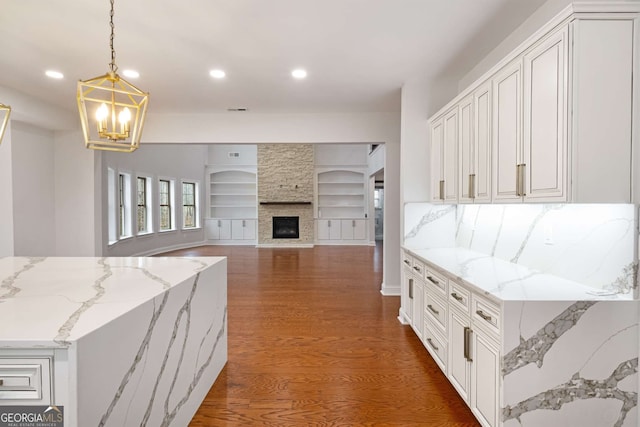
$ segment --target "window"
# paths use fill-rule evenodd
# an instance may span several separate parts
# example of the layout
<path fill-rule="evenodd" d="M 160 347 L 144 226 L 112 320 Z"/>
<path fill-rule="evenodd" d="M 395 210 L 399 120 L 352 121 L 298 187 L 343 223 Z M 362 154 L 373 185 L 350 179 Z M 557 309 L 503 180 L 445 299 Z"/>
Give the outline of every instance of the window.
<path fill-rule="evenodd" d="M 118 178 L 118 208 L 119 230 L 119 238 L 131 236 L 131 210 L 130 201 L 131 199 L 130 178 L 129 174 L 119 173 Z"/>
<path fill-rule="evenodd" d="M 171 188 L 171 181 L 160 179 L 159 182 L 159 194 L 160 216 L 160 231 L 172 230 L 172 208 L 171 203 L 172 199 Z"/>
<path fill-rule="evenodd" d="M 118 239 L 117 214 L 118 210 L 116 206 L 118 198 L 117 197 L 117 187 L 116 172 L 114 169 L 108 168 L 108 211 L 107 215 L 108 219 L 108 239 L 110 244 L 115 243 Z"/>
<path fill-rule="evenodd" d="M 140 234 L 148 233 L 152 231 L 150 221 L 151 214 L 149 206 L 150 205 L 149 200 L 149 184 L 150 180 L 146 177 L 137 177 L 137 232 Z"/>
<path fill-rule="evenodd" d="M 197 197 L 196 183 L 192 182 L 182 182 L 182 195 L 183 217 L 183 228 L 193 228 L 197 227 L 197 218 L 196 201 Z"/>

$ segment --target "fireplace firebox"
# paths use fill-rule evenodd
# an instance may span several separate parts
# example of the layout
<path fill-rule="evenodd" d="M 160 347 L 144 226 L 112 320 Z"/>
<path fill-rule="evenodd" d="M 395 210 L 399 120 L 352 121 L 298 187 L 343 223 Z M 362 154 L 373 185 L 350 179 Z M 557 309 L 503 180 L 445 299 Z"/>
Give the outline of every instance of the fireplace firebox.
<path fill-rule="evenodd" d="M 273 223 L 272 227 L 273 231 L 272 236 L 275 239 L 299 239 L 299 217 L 297 216 L 278 217 L 274 216 L 272 219 Z"/>

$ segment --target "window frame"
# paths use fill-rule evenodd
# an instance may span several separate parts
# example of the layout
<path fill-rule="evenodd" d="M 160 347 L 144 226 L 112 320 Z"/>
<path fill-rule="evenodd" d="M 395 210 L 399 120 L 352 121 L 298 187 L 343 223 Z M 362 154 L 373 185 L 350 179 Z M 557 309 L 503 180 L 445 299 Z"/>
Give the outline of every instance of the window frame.
<path fill-rule="evenodd" d="M 158 232 L 170 232 L 176 230 L 175 225 L 175 179 L 166 177 L 158 177 L 158 199 L 157 203 L 158 207 Z M 167 207 L 169 218 L 169 228 L 163 228 L 162 225 L 163 207 Z M 163 196 L 162 192 L 163 182 L 167 182 L 168 184 L 167 204 L 163 204 Z"/>
<path fill-rule="evenodd" d="M 153 180 L 151 176 L 144 174 L 138 174 L 136 177 L 136 194 L 135 198 L 136 204 L 136 219 L 135 223 L 136 227 L 136 234 L 140 236 L 151 234 L 154 232 L 153 219 L 154 210 L 153 205 L 153 197 L 152 184 Z M 145 229 L 140 231 L 139 211 L 142 206 L 145 210 Z M 140 205 L 140 180 L 144 180 L 144 204 Z"/>
<path fill-rule="evenodd" d="M 117 218 L 118 231 L 117 236 L 119 241 L 133 236 L 132 229 L 132 214 L 131 205 L 132 201 L 131 182 L 131 173 L 123 171 L 118 171 L 117 176 L 117 190 L 116 194 L 117 198 L 115 205 L 117 210 L 116 220 Z"/>
<path fill-rule="evenodd" d="M 196 180 L 187 179 L 183 179 L 181 182 L 181 191 L 182 201 L 181 205 L 182 209 L 182 230 L 192 230 L 200 228 L 200 220 L 199 209 L 200 205 L 199 200 L 199 182 Z M 185 185 L 191 185 L 193 189 L 193 204 L 185 204 Z M 188 226 L 185 224 L 186 220 L 185 209 L 187 207 L 193 207 L 193 226 Z"/>

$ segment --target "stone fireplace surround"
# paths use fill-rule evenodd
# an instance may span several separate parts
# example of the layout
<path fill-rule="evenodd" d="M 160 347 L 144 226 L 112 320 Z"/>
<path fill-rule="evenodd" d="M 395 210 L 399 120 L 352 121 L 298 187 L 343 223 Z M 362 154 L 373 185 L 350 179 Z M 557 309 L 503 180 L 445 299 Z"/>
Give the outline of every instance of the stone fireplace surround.
<path fill-rule="evenodd" d="M 314 220 L 313 211 L 314 187 L 314 149 L 312 144 L 258 144 L 258 165 L 257 181 L 258 189 L 258 246 L 268 247 L 275 246 L 302 247 L 312 247 L 314 242 Z M 272 220 L 273 216 L 299 216 L 299 238 L 295 238 L 273 239 Z"/>

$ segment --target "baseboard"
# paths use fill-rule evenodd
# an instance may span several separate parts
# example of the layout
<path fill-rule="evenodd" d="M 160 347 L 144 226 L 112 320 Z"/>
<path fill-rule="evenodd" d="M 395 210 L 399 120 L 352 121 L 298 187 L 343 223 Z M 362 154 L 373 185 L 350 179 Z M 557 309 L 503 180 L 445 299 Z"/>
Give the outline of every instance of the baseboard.
<path fill-rule="evenodd" d="M 401 288 L 398 284 L 398 286 L 388 286 L 383 282 L 381 286 L 381 290 L 380 291 L 383 296 L 400 296 L 401 294 Z"/>
<path fill-rule="evenodd" d="M 313 248 L 315 244 L 258 244 L 254 246 L 257 248 Z"/>
<path fill-rule="evenodd" d="M 203 241 L 199 242 L 195 242 L 173 245 L 165 247 L 159 248 L 155 248 L 151 250 L 137 253 L 130 256 L 137 257 L 144 257 L 151 256 L 159 254 L 176 250 L 192 248 L 195 247 L 208 246 L 211 244 L 207 241 Z"/>
<path fill-rule="evenodd" d="M 403 325 L 410 325 L 410 320 L 409 322 L 408 318 L 402 309 L 400 307 L 398 316 L 397 318 L 399 322 Z"/>

